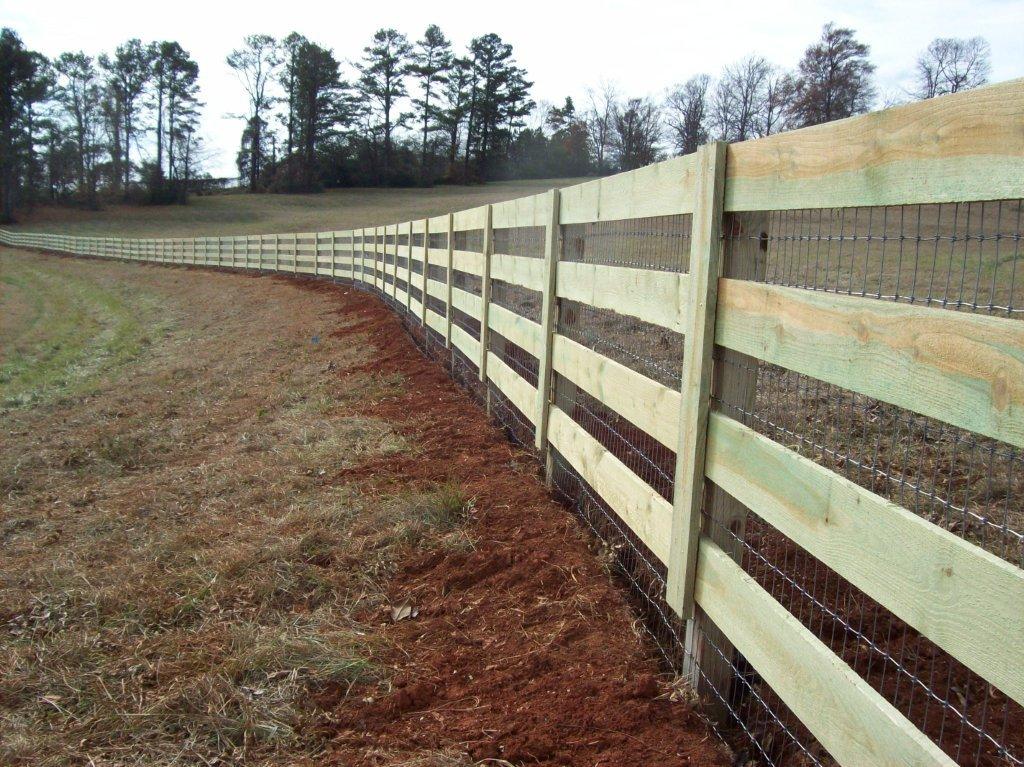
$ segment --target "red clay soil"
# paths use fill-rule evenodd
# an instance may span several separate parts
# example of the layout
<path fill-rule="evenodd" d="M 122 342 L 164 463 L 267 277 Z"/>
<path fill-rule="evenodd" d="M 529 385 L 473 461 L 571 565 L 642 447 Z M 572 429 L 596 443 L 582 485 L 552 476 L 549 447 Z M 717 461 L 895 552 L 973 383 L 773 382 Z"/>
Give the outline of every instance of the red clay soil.
<path fill-rule="evenodd" d="M 389 420 L 409 437 L 415 451 L 372 460 L 336 478 L 376 489 L 454 481 L 476 502 L 468 532 L 477 542 L 472 551 L 430 551 L 407 559 L 392 583 L 392 603 L 410 601 L 419 608 L 418 617 L 381 628 L 393 649 L 385 662 L 393 668 L 394 690 L 376 698 L 355 692 L 336 704 L 328 763 L 343 765 L 395 764 L 395 757 L 455 749 L 485 763 L 592 767 L 599 765 L 726 765 L 729 760 L 703 720 L 685 703 L 669 699 L 669 688 L 654 659 L 653 647 L 638 636 L 624 595 L 601 566 L 577 520 L 550 498 L 531 457 L 515 449 L 439 365 L 423 356 L 402 327 L 400 320 L 375 298 L 359 292 L 308 281 L 308 289 L 336 293 L 339 313 L 359 320 L 335 332 L 339 337 L 370 337 L 379 349 L 369 370 L 380 374 L 399 373 L 405 378 L 404 394 L 367 404 L 364 414 Z"/>

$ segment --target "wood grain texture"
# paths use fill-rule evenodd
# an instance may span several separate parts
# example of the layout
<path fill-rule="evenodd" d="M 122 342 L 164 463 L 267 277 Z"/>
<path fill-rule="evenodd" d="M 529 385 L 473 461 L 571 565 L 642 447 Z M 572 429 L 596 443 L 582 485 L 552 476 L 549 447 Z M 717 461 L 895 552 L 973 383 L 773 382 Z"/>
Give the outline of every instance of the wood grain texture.
<path fill-rule="evenodd" d="M 686 155 L 634 170 L 560 189 L 562 199 L 560 221 L 561 225 L 590 222 L 616 220 L 689 213 L 693 208 L 695 162 L 694 155 Z"/>
<path fill-rule="evenodd" d="M 723 278 L 720 287 L 720 309 L 715 341 L 720 345 L 995 439 L 1024 448 L 1024 323 L 1009 319 Z"/>
<path fill-rule="evenodd" d="M 509 310 L 497 303 L 492 303 L 489 310 L 488 320 L 490 328 L 513 343 L 519 346 L 535 357 L 539 357 L 542 351 L 541 326 L 537 323 Z"/>
<path fill-rule="evenodd" d="M 580 388 L 671 449 L 678 448 L 681 396 L 679 391 L 667 387 L 564 336 L 556 334 L 553 339 L 552 363 L 554 371 L 568 378 Z"/>
<path fill-rule="evenodd" d="M 1015 700 L 1024 704 L 1024 571 L 721 414 L 711 414 L 705 470 L 712 481 L 818 559 Z"/>
<path fill-rule="evenodd" d="M 874 113 L 730 145 L 724 205 L 727 211 L 866 206 L 1021 198 L 1024 193 L 1024 79 L 927 100 Z"/>
<path fill-rule="evenodd" d="M 477 276 L 482 277 L 484 272 L 484 257 L 482 253 L 471 251 L 453 250 L 451 251 L 452 267 L 457 270 Z"/>
<path fill-rule="evenodd" d="M 481 319 L 482 315 L 482 301 L 481 297 L 457 287 L 453 287 L 451 291 L 452 302 L 452 306 L 475 319 Z"/>
<path fill-rule="evenodd" d="M 546 226 L 549 212 L 549 192 L 544 192 L 533 195 L 514 199 L 493 204 L 492 219 L 492 227 L 499 228 Z"/>
<path fill-rule="evenodd" d="M 545 263 L 543 259 L 505 254 L 495 253 L 491 255 L 491 278 L 522 286 L 538 292 L 544 290 L 545 280 Z"/>
<path fill-rule="evenodd" d="M 450 326 L 452 345 L 459 349 L 471 362 L 480 359 L 480 343 L 459 326 L 453 323 Z"/>
<path fill-rule="evenodd" d="M 667 561 L 671 522 L 671 504 L 659 495 L 566 414 L 552 404 L 549 412 L 548 429 L 548 441 L 601 497 L 619 517 L 662 562 Z"/>
<path fill-rule="evenodd" d="M 487 376 L 508 399 L 532 424 L 536 417 L 533 412 L 537 390 L 493 352 L 488 351 Z"/>
<path fill-rule="evenodd" d="M 689 274 L 633 268 L 562 261 L 557 264 L 557 296 L 599 308 L 613 310 L 681 333 L 685 333 L 685 309 L 689 291 Z"/>
<path fill-rule="evenodd" d="M 839 764 L 854 767 L 952 767 L 955 763 L 772 597 L 711 540 L 700 539 L 694 597 L 703 610 Z"/>
<path fill-rule="evenodd" d="M 545 223 L 545 248 L 543 264 L 544 281 L 542 287 L 542 298 L 538 359 L 538 382 L 534 421 L 536 425 L 534 444 L 544 463 L 547 482 L 551 482 L 552 466 L 550 452 L 547 448 L 549 414 L 553 399 L 552 384 L 552 360 L 553 338 L 558 315 L 557 286 L 558 267 L 560 258 L 561 229 L 560 224 L 561 196 L 559 191 L 552 189 L 547 196 L 547 217 Z"/>
<path fill-rule="evenodd" d="M 707 423 L 710 399 L 718 287 L 722 252 L 722 208 L 726 147 L 723 141 L 703 146 L 697 154 L 697 168 L 694 210 L 691 233 L 689 293 L 686 304 L 685 348 L 682 371 L 679 439 L 677 443 L 670 557 L 666 588 L 666 603 L 686 620 L 693 617 L 693 587 L 705 484 L 704 466 Z"/>

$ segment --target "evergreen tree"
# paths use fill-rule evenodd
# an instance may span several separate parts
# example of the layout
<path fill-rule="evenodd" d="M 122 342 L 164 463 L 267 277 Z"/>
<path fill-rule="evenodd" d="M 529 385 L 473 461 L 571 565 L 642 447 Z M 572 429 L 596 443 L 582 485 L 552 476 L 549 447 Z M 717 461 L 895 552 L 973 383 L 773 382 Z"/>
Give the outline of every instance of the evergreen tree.
<path fill-rule="evenodd" d="M 359 86 L 364 97 L 375 105 L 374 114 L 378 115 L 383 145 L 383 164 L 381 182 L 386 186 L 391 183 L 391 163 L 393 148 L 393 133 L 396 127 L 403 125 L 406 119 L 405 115 L 394 116 L 394 111 L 399 100 L 407 96 L 405 81 L 408 72 L 412 48 L 405 36 L 393 29 L 380 29 L 375 34 L 371 44 L 364 49 L 363 59 L 359 66 L 360 75 Z"/>
<path fill-rule="evenodd" d="M 421 129 L 420 163 L 421 183 L 427 183 L 431 170 L 428 160 L 428 147 L 430 134 L 441 123 L 441 108 L 436 90 L 445 86 L 453 63 L 452 46 L 437 25 L 430 25 L 412 53 L 412 63 L 409 69 L 411 74 L 417 79 L 420 89 L 420 96 L 412 100 Z"/>

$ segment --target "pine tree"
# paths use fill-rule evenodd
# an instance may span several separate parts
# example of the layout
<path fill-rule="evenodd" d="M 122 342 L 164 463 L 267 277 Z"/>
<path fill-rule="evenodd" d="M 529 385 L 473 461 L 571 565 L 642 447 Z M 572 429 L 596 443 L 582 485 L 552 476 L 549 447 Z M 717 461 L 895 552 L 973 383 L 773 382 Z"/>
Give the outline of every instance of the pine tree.
<path fill-rule="evenodd" d="M 441 110 L 438 95 L 435 90 L 445 86 L 453 63 L 452 46 L 437 25 L 429 25 L 426 30 L 423 38 L 417 42 L 412 55 L 412 63 L 409 69 L 411 74 L 417 79 L 420 87 L 420 96 L 412 100 L 421 129 L 420 170 L 422 183 L 426 183 L 431 175 L 428 159 L 428 147 L 430 135 L 437 128 L 441 118 Z"/>

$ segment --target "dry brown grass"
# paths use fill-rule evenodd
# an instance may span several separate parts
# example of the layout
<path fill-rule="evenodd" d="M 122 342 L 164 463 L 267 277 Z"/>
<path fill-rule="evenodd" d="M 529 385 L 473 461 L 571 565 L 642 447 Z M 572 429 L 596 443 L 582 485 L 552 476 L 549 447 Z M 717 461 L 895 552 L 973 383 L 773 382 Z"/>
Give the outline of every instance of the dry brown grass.
<path fill-rule="evenodd" d="M 538 193 L 575 183 L 584 179 L 543 179 L 492 183 L 478 186 L 440 186 L 428 189 L 338 189 L 319 194 L 297 195 L 252 194 L 237 192 L 192 198 L 188 206 L 131 206 L 111 204 L 98 211 L 75 210 L 62 207 L 41 207 L 21 213 L 18 227 L 34 231 L 51 231 L 82 236 L 175 237 L 319 231 L 379 225 L 432 216 Z"/>
<path fill-rule="evenodd" d="M 235 277 L 31 257 L 31 270 L 57 270 L 101 288 L 109 280 L 125 280 L 162 301 L 165 332 L 128 358 L 109 358 L 94 372 L 88 392 L 63 391 L 2 413 L 0 565 L 0 763 L 46 765 L 292 764 L 310 762 L 325 745 L 323 698 L 335 701 L 357 683 L 387 683 L 387 672 L 373 661 L 380 641 L 367 621 L 387 608 L 382 590 L 405 546 L 474 546 L 460 525 L 469 506 L 456 486 L 370 497 L 330 478 L 368 457 L 415 449 L 386 422 L 355 414 L 362 399 L 392 396 L 404 385 L 397 377 L 354 372 L 339 385 L 337 373 L 365 361 L 365 348 L 333 342 L 323 331 L 325 300 L 286 284 Z"/>

